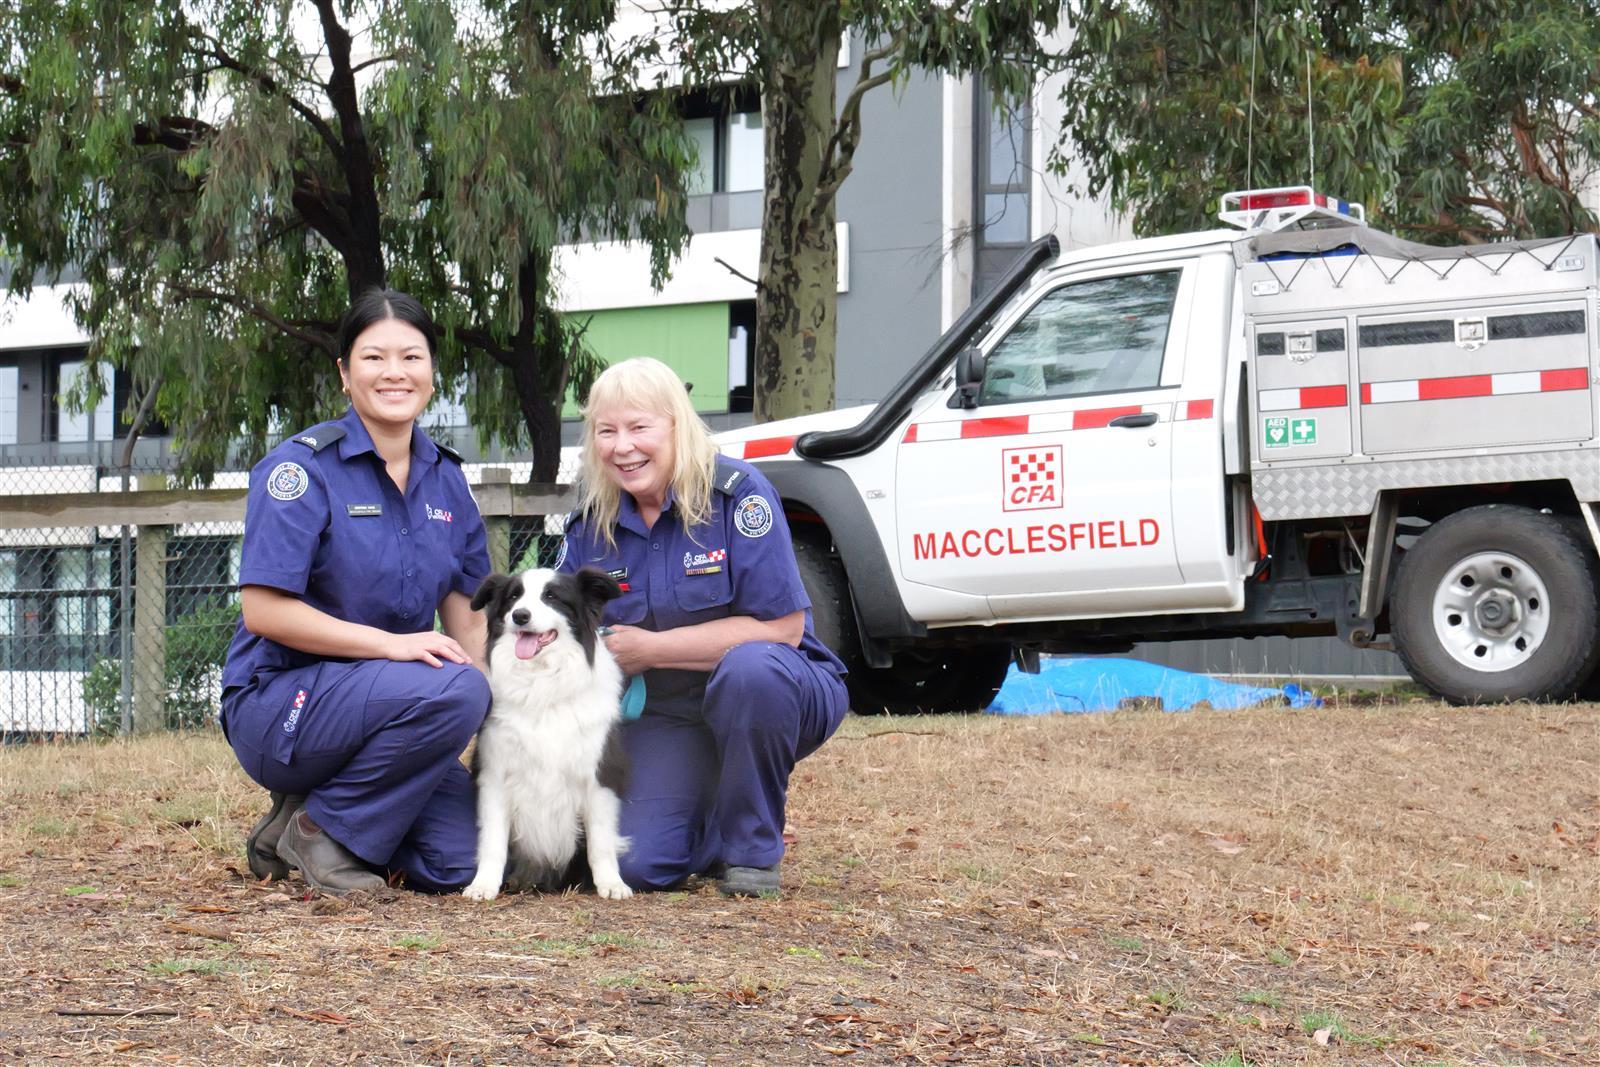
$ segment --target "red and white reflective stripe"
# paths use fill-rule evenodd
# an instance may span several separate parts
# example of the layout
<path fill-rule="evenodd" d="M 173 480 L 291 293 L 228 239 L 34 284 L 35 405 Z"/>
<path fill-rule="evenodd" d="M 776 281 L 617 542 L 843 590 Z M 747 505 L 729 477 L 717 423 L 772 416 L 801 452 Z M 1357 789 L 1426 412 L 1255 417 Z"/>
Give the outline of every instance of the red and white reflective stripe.
<path fill-rule="evenodd" d="M 1348 400 L 1347 387 L 1343 385 L 1334 385 L 1285 389 L 1262 390 L 1258 395 L 1259 411 L 1298 410 L 1345 406 Z"/>
<path fill-rule="evenodd" d="M 1588 367 L 1578 367 L 1553 370 L 1515 372 L 1396 381 L 1363 383 L 1361 387 L 1361 403 L 1375 404 L 1553 392 L 1586 389 L 1589 383 Z"/>
<path fill-rule="evenodd" d="M 909 425 L 902 436 L 902 444 L 915 443 L 1105 428 L 1119 417 L 1149 413 L 1164 416 L 1164 407 L 1121 406 L 1016 416 L 1001 416 L 963 420 L 916 423 Z M 1213 418 L 1213 402 L 1208 400 L 1178 402 L 1174 417 L 1180 421 Z"/>
<path fill-rule="evenodd" d="M 792 449 L 797 436 L 789 435 L 736 442 L 720 445 L 720 451 L 726 456 L 748 460 L 773 457 L 788 454 Z"/>

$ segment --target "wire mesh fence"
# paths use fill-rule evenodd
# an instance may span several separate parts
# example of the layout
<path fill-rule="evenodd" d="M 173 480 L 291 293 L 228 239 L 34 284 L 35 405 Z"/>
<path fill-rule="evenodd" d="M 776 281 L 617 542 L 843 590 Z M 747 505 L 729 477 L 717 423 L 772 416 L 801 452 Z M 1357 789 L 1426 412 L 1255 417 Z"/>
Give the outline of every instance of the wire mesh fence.
<path fill-rule="evenodd" d="M 166 486 L 159 468 L 104 474 L 104 468 L 28 466 L 0 467 L 0 513 L 12 506 L 12 520 L 0 525 L 0 738 L 13 739 L 57 735 L 112 735 L 135 729 L 190 729 L 214 726 L 221 697 L 221 668 L 240 617 L 238 587 L 243 522 L 183 522 L 183 495 L 177 493 L 173 519 L 158 525 L 23 525 L 16 515 L 20 498 L 91 499 L 116 504 L 123 491 Z M 502 569 L 553 565 L 564 516 L 546 518 L 493 516 L 489 520 L 500 534 L 494 562 Z M 242 489 L 248 480 L 244 471 L 219 474 L 215 487 Z M 514 467 L 500 470 L 500 479 L 527 475 Z"/>
<path fill-rule="evenodd" d="M 136 706 L 159 707 L 159 725 L 176 728 L 202 726 L 213 721 L 220 694 L 220 667 L 237 618 L 239 523 L 180 524 L 161 527 L 85 525 L 39 526 L 0 529 L 0 734 L 115 734 L 131 728 Z M 104 468 L 13 464 L 0 471 L 0 510 L 20 496 L 119 493 L 163 472 L 149 469 L 104 473 Z"/>

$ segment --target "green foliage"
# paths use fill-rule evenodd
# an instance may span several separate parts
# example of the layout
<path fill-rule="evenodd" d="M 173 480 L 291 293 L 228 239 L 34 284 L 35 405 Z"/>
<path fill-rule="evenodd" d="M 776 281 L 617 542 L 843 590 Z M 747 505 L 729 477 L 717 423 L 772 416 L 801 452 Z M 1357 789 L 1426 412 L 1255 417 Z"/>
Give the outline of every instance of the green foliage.
<path fill-rule="evenodd" d="M 1578 196 L 1600 155 L 1600 114 L 1592 103 L 1600 81 L 1600 6 L 1590 0 L 1350 0 L 1312 5 L 1272 5 L 1249 0 L 1159 0 L 1134 6 L 1108 0 L 1076 0 L 1070 16 L 1076 35 L 1065 57 L 1064 123 L 1054 165 L 1086 193 L 1109 195 L 1144 235 L 1209 228 L 1223 191 L 1310 182 L 1333 194 L 1365 203 L 1374 222 L 1419 240 L 1462 242 L 1568 233 L 1596 225 Z"/>
<path fill-rule="evenodd" d="M 681 176 L 693 153 L 666 104 L 640 105 L 629 90 L 633 60 L 604 43 L 613 6 L 600 0 L 536 6 L 504 0 L 249 3 L 229 0 L 150 5 L 107 0 L 17 0 L 0 14 L 0 190 L 0 246 L 14 263 L 12 290 L 77 269 L 88 283 L 73 310 L 94 340 L 85 403 L 104 391 L 114 367 L 130 373 L 136 404 L 154 390 L 153 412 L 170 426 L 190 477 L 208 477 L 241 437 L 248 457 L 260 456 L 275 435 L 342 410 L 332 330 L 353 293 L 379 283 L 411 291 L 433 310 L 444 331 L 438 379 L 442 394 L 460 394 L 482 439 L 536 448 L 536 471 L 553 476 L 559 399 L 596 372 L 577 325 L 557 315 L 552 249 L 582 230 L 649 242 L 657 281 L 687 238 Z"/>
<path fill-rule="evenodd" d="M 164 673 L 165 705 L 164 727 L 168 729 L 195 728 L 206 725 L 216 715 L 217 679 L 241 613 L 237 601 L 203 608 L 186 615 L 166 628 Z M 122 725 L 121 661 L 115 658 L 98 661 L 81 681 L 83 698 L 92 716 L 96 735 L 107 736 L 119 733 Z"/>

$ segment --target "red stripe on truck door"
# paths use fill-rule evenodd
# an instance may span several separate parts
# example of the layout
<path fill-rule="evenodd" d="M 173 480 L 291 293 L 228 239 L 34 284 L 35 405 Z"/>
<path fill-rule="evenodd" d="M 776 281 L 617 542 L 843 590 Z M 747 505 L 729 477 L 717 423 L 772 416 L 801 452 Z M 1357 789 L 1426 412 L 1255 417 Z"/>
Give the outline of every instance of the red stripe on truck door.
<path fill-rule="evenodd" d="M 978 419 L 966 421 L 961 424 L 960 437 L 964 439 L 997 436 L 1028 434 L 1029 430 L 1029 420 L 1027 416 L 1014 416 Z"/>

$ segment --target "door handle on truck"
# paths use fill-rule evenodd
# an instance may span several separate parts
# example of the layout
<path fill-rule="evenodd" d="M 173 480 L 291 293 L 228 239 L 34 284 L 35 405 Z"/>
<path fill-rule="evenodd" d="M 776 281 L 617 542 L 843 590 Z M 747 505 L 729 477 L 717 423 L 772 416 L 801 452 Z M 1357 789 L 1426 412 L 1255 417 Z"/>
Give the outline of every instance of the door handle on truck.
<path fill-rule="evenodd" d="M 1137 428 L 1151 426 L 1159 420 L 1156 412 L 1142 412 L 1133 414 L 1122 415 L 1110 420 L 1109 427 Z"/>

